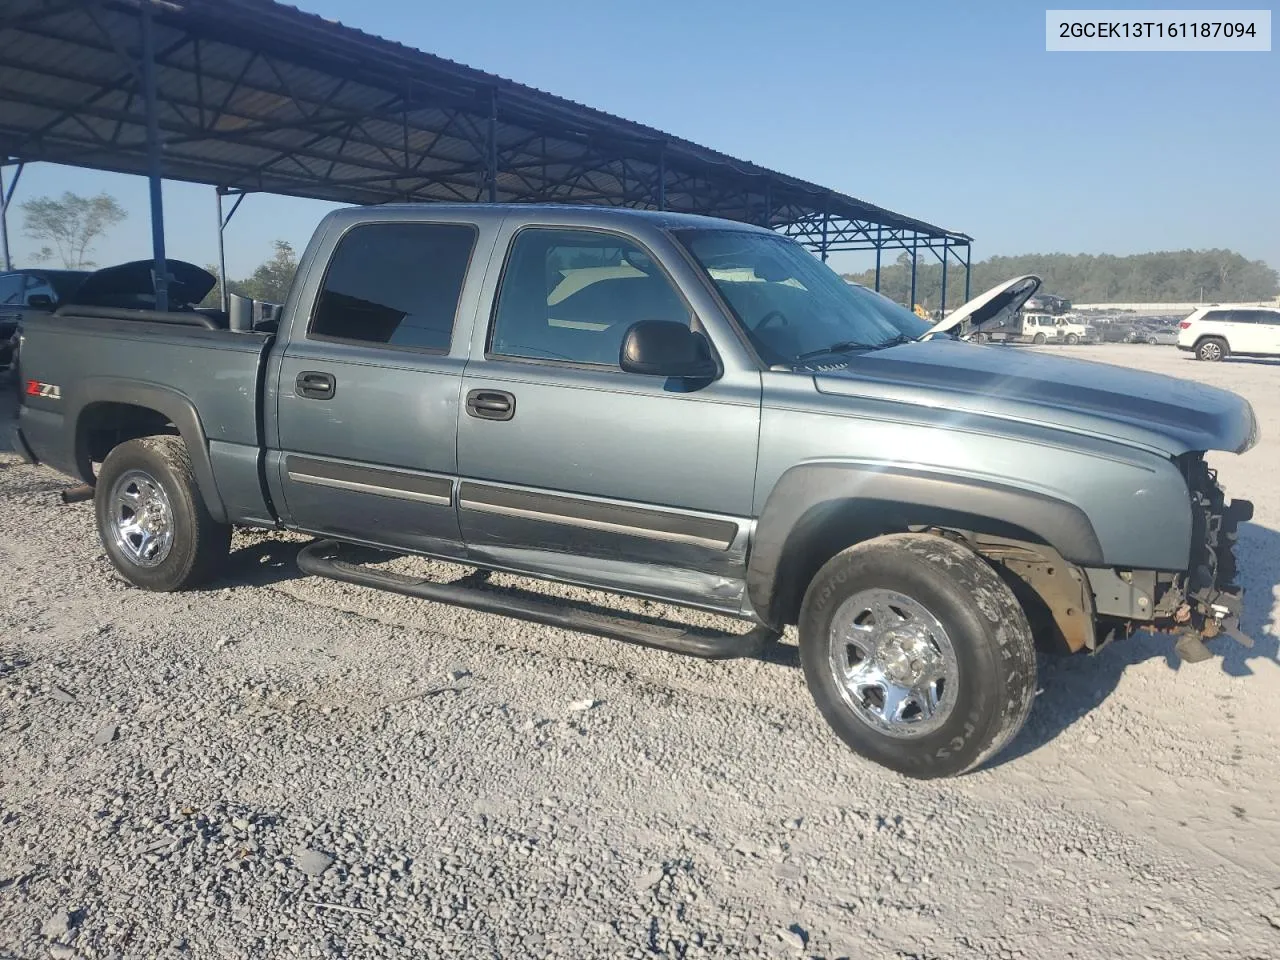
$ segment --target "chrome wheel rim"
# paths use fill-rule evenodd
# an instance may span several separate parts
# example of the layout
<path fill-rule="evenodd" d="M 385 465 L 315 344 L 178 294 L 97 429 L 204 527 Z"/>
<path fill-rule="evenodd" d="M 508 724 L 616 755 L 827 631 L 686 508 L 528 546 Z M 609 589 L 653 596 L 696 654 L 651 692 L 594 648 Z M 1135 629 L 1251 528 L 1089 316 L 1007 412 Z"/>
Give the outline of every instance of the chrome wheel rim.
<path fill-rule="evenodd" d="M 141 470 L 133 470 L 125 473 L 116 481 L 110 493 L 111 517 L 111 531 L 116 547 L 127 560 L 140 567 L 155 567 L 165 560 L 171 551 L 173 540 L 173 515 L 169 499 L 163 488 L 153 477 Z"/>
<path fill-rule="evenodd" d="M 937 730 L 951 714 L 958 688 L 958 667 L 954 648 L 943 625 L 920 603 L 897 591 L 877 588 L 859 591 L 845 600 L 836 611 L 829 633 L 829 668 L 844 703 L 858 719 L 876 731 L 897 738 L 916 738 Z"/>
<path fill-rule="evenodd" d="M 1208 360 L 1218 360 L 1221 355 L 1221 351 L 1219 347 L 1216 343 L 1208 342 L 1201 347 L 1201 355 Z"/>

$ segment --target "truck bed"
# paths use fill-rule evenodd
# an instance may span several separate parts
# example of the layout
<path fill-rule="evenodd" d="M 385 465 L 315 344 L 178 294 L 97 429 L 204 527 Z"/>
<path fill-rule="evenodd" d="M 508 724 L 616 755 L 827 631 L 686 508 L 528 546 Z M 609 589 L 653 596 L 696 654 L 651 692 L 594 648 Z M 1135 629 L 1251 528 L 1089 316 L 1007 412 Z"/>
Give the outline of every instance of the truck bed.
<path fill-rule="evenodd" d="M 234 501 L 252 517 L 265 512 L 258 476 L 258 461 L 262 444 L 261 381 L 271 335 L 149 321 L 141 310 L 138 319 L 113 319 L 67 312 L 33 319 L 24 329 L 19 358 L 20 387 L 25 395 L 18 425 L 27 449 L 38 460 L 92 483 L 96 441 L 93 432 L 96 412 L 108 413 L 117 433 L 122 407 L 134 405 L 160 411 L 188 442 L 197 472 L 213 482 L 219 514 Z M 82 427 L 73 433 L 64 424 L 79 422 Z"/>

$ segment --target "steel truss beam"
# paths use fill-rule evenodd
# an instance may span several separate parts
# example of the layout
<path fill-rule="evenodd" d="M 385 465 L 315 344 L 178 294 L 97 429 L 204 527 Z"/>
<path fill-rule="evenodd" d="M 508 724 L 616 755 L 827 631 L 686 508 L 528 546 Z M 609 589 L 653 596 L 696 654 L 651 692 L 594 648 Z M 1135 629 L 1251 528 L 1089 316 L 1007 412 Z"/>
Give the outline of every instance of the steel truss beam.
<path fill-rule="evenodd" d="M 413 51 L 385 52 L 390 71 L 360 51 L 347 58 L 334 55 L 340 40 L 296 10 L 233 14 L 196 0 L 26 0 L 40 5 L 6 18 L 0 27 L 12 56 L 0 69 L 0 156 L 60 162 L 126 172 L 170 177 L 218 185 L 221 192 L 272 192 L 344 202 L 379 203 L 397 200 L 596 203 L 695 212 L 773 227 L 820 253 L 875 250 L 878 264 L 885 249 L 927 250 L 946 266 L 953 257 L 968 268 L 970 239 L 733 160 L 606 115 L 596 114 L 504 80 L 442 63 L 428 69 Z M 300 18 L 297 32 L 247 33 L 238 16 Z M 7 122 L 5 103 L 36 112 L 37 124 Z M 84 51 L 83 57 L 36 56 L 51 44 Z M 858 219 L 840 215 L 852 203 L 866 213 Z M 101 62 L 114 57 L 119 66 L 104 73 Z M 157 258 L 163 251 L 163 235 L 154 233 Z M 158 186 L 153 186 L 154 212 L 161 202 Z M 220 234 L 231 217 L 218 216 Z M 43 43 L 22 44 L 23 35 Z"/>

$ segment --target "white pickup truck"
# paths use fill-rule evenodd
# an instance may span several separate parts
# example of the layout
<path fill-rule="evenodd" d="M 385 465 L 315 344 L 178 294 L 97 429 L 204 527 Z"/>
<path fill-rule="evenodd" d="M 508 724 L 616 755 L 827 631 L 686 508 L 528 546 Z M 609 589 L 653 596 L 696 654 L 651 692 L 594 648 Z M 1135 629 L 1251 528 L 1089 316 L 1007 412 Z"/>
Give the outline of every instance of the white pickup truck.
<path fill-rule="evenodd" d="M 1044 313 L 1022 313 L 1012 323 L 975 332 L 971 338 L 976 342 L 1031 343 L 1037 344 L 1062 343 L 1070 345 L 1101 342 L 1096 328 L 1070 316 L 1056 316 Z"/>

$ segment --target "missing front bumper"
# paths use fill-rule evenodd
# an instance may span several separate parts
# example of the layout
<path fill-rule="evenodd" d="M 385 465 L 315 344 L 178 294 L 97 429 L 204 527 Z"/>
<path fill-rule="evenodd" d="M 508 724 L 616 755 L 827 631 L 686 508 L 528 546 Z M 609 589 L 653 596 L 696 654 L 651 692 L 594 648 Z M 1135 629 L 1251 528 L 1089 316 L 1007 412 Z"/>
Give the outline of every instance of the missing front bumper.
<path fill-rule="evenodd" d="M 1238 569 L 1235 554 L 1239 526 L 1253 518 L 1253 504 L 1246 500 L 1227 501 L 1213 471 L 1200 459 L 1189 466 L 1188 477 L 1192 494 L 1195 540 L 1191 566 L 1187 574 L 1161 602 L 1156 626 L 1176 635 L 1175 651 L 1187 662 L 1200 662 L 1213 655 L 1204 642 L 1225 635 L 1247 647 L 1254 643 L 1240 628 L 1243 605 L 1243 588 L 1235 582 Z"/>
<path fill-rule="evenodd" d="M 1192 515 L 1192 547 L 1185 572 L 1176 574 L 1145 571 L 1087 570 L 1099 620 L 1097 648 L 1138 630 L 1173 635 L 1177 654 L 1187 662 L 1198 662 L 1213 656 L 1205 642 L 1225 635 L 1247 647 L 1254 643 L 1240 628 L 1243 605 L 1243 588 L 1235 582 L 1238 570 L 1235 552 L 1239 527 L 1253 517 L 1253 504 L 1245 500 L 1227 501 L 1223 489 L 1201 455 L 1189 455 L 1178 460 L 1189 487 Z"/>

